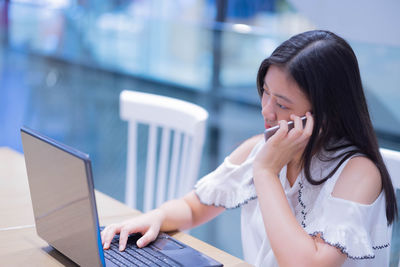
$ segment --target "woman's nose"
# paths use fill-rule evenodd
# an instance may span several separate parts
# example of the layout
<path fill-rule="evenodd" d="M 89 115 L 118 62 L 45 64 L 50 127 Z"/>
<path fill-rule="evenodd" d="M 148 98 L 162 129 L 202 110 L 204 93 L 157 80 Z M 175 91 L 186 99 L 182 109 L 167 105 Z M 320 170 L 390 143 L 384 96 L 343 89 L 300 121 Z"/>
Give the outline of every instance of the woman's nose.
<path fill-rule="evenodd" d="M 272 98 L 269 98 L 264 101 L 263 100 L 262 110 L 261 112 L 263 117 L 268 120 L 271 121 L 277 120 L 276 119 L 276 115 L 273 103 L 274 102 Z"/>

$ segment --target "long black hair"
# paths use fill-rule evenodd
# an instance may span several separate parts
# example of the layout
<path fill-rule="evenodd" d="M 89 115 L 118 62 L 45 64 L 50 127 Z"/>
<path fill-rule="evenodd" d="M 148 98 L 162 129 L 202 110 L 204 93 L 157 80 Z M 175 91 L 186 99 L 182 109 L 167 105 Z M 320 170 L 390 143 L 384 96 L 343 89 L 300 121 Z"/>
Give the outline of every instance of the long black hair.
<path fill-rule="evenodd" d="M 260 97 L 262 96 L 264 79 L 270 65 L 281 67 L 290 75 L 308 98 L 311 103 L 314 120 L 314 127 L 313 132 L 303 154 L 302 161 L 306 178 L 311 184 L 316 185 L 322 184 L 333 175 L 346 159 L 356 154 L 361 153 L 373 161 L 379 170 L 386 199 L 386 216 L 389 225 L 397 216 L 397 205 L 393 186 L 388 172 L 381 156 L 377 140 L 370 118 L 361 80 L 357 59 L 351 47 L 344 39 L 329 31 L 316 30 L 302 33 L 294 36 L 277 47 L 271 55 L 261 63 L 257 77 L 257 87 Z M 337 165 L 327 176 L 317 180 L 312 179 L 310 171 L 311 159 L 315 154 L 323 149 L 327 151 L 336 151 L 347 147 L 355 147 L 327 160 L 341 159 Z M 337 141 L 346 139 L 346 143 Z"/>

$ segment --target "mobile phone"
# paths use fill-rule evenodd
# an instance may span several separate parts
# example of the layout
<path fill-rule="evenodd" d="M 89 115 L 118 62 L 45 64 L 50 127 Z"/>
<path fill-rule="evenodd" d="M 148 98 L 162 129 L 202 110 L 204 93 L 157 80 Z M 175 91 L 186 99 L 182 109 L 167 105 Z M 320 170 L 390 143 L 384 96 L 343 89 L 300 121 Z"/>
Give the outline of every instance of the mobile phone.
<path fill-rule="evenodd" d="M 267 129 L 264 132 L 264 136 L 266 142 L 280 127 L 279 125 L 278 125 Z M 294 121 L 289 121 L 288 124 L 288 130 L 291 130 L 294 126 Z M 306 123 L 306 116 L 303 116 L 299 118 L 302 120 L 303 126 L 304 127 Z"/>

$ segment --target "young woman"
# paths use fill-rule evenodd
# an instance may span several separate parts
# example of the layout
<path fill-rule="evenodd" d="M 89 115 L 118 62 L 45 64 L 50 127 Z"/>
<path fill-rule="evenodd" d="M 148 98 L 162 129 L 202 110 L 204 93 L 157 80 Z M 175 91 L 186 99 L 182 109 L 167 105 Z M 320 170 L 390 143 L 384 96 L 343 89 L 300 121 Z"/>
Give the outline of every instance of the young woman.
<path fill-rule="evenodd" d="M 140 248 L 155 239 L 160 230 L 165 231 L 188 229 L 210 220 L 228 208 L 242 207 L 241 227 L 245 260 L 258 266 L 388 266 L 390 245 L 389 226 L 397 215 L 395 196 L 391 181 L 379 151 L 365 100 L 357 60 L 353 51 L 346 41 L 329 31 L 309 31 L 295 36 L 281 44 L 260 66 L 257 79 L 257 86 L 262 105 L 262 114 L 266 128 L 279 125 L 280 129 L 265 142 L 263 136 L 253 137 L 242 144 L 213 172 L 199 180 L 194 190 L 181 199 L 169 201 L 159 208 L 141 216 L 121 223 L 108 226 L 102 233 L 103 246 L 107 249 L 114 235 L 120 232 L 120 250 L 124 249 L 129 233 L 141 232 L 144 236 L 136 242 Z M 288 130 L 289 120 L 294 121 L 294 129 Z M 304 128 L 300 117 L 304 114 L 307 118 Z"/>

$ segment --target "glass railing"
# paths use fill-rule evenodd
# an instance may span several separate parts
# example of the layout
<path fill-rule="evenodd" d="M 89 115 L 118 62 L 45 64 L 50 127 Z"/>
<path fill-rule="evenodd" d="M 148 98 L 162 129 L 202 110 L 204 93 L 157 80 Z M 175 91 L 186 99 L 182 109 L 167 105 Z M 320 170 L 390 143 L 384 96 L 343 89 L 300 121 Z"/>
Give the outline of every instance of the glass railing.
<path fill-rule="evenodd" d="M 275 26 L 265 29 L 258 26 L 250 26 L 232 21 L 228 23 L 187 20 L 184 16 L 178 18 L 150 16 L 131 11 L 130 7 L 125 10 L 107 10 L 101 13 L 74 5 L 55 8 L 15 1 L 9 5 L 9 45 L 14 48 L 65 60 L 72 63 L 80 64 L 163 82 L 170 83 L 196 90 L 207 91 L 214 87 L 231 87 L 254 86 L 254 78 L 260 61 L 270 53 L 277 44 L 289 36 L 288 31 L 284 31 L 279 25 L 285 25 L 292 20 L 270 15 L 258 18 L 257 23 L 269 23 Z M 213 77 L 217 71 L 218 77 Z M 216 54 L 216 50 L 221 52 Z"/>
<path fill-rule="evenodd" d="M 233 18 L 227 18 L 227 23 L 186 20 L 184 15 L 177 18 L 148 16 L 139 12 L 133 7 L 122 10 L 118 9 L 101 12 L 97 10 L 85 9 L 77 5 L 52 6 L 34 5 L 16 1 L 9 4 L 9 24 L 8 37 L 9 47 L 61 59 L 75 64 L 79 64 L 134 76 L 197 91 L 218 91 L 220 96 L 251 104 L 258 105 L 258 99 L 254 92 L 256 73 L 261 60 L 271 53 L 278 44 L 294 32 L 290 29 L 304 30 L 313 29 L 312 25 L 299 15 L 295 13 L 275 14 L 271 13 L 255 14 L 246 22 L 252 22 L 253 26 L 237 23 L 240 19 L 234 17 L 235 13 L 231 11 Z M 354 42 L 349 40 L 358 56 L 362 75 L 375 127 L 382 137 L 392 141 L 400 141 L 400 111 L 400 93 L 397 89 L 400 79 L 398 72 L 400 68 L 400 47 Z M 255 12 L 250 7 L 248 13 Z"/>

